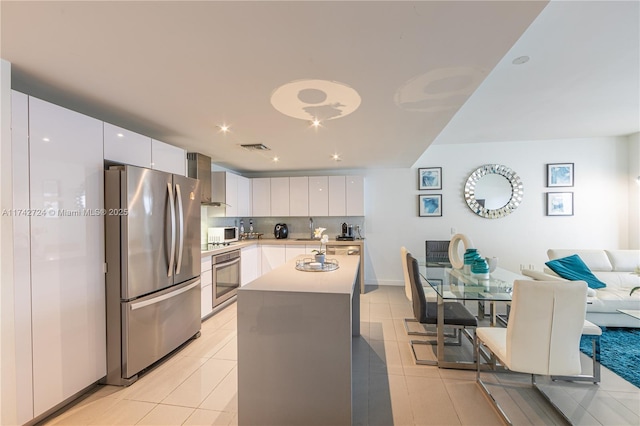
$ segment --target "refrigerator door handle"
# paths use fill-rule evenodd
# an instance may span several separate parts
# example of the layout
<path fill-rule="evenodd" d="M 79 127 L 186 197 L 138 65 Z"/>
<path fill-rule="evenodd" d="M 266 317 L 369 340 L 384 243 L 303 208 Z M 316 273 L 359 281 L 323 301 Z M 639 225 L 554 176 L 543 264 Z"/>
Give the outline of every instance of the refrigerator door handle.
<path fill-rule="evenodd" d="M 195 287 L 200 285 L 201 281 L 200 282 L 200 278 L 191 284 L 178 290 L 168 293 L 162 295 L 148 300 L 136 303 L 132 303 L 129 308 L 133 311 L 150 305 L 155 304 L 174 297 L 179 295 L 192 289 Z"/>
<path fill-rule="evenodd" d="M 169 203 L 171 215 L 171 240 L 168 271 L 166 276 L 171 277 L 173 273 L 175 257 L 176 230 L 175 219 L 176 221 L 175 200 L 171 183 L 167 183 L 167 186 L 169 198 Z"/>
<path fill-rule="evenodd" d="M 184 212 L 181 194 L 180 184 L 176 184 L 176 198 L 178 203 L 179 225 L 180 223 L 179 233 L 179 242 L 178 255 L 176 267 L 176 274 L 180 274 L 184 245 L 184 233 L 185 229 L 184 222 Z"/>

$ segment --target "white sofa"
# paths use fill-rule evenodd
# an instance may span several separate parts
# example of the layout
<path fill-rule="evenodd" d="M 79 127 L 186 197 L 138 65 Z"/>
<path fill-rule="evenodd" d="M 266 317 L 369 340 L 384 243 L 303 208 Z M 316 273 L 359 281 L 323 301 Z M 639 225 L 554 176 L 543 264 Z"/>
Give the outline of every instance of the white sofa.
<path fill-rule="evenodd" d="M 606 284 L 605 288 L 595 290 L 589 289 L 588 293 L 587 316 L 588 320 L 600 326 L 619 327 L 631 327 L 640 328 L 640 320 L 616 311 L 619 309 L 640 310 L 640 290 L 635 291 L 631 297 L 629 294 L 632 288 L 640 286 L 640 276 L 634 273 L 640 265 L 640 250 L 607 250 L 585 249 L 550 249 L 546 252 L 550 260 L 561 258 L 576 254 L 580 257 L 598 279 Z M 545 265 L 544 272 L 532 270 L 522 270 L 523 274 L 537 280 L 564 280 Z"/>

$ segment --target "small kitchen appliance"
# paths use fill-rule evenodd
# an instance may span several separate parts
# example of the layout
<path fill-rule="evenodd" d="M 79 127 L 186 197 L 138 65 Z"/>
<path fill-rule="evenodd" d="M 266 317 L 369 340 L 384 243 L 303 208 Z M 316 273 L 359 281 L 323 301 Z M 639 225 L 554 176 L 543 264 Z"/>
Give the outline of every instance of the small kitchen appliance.
<path fill-rule="evenodd" d="M 353 225 L 350 225 L 346 223 L 342 223 L 341 228 L 341 234 L 335 238 L 338 241 L 351 241 L 355 240 L 355 237 L 353 231 Z"/>
<path fill-rule="evenodd" d="M 287 225 L 283 223 L 280 223 L 275 225 L 274 230 L 274 235 L 276 239 L 284 239 L 288 238 L 288 229 Z"/>
<path fill-rule="evenodd" d="M 239 240 L 239 234 L 238 227 L 212 227 L 208 229 L 207 235 L 208 237 L 208 243 L 213 244 L 222 244 L 227 243 L 234 242 Z"/>

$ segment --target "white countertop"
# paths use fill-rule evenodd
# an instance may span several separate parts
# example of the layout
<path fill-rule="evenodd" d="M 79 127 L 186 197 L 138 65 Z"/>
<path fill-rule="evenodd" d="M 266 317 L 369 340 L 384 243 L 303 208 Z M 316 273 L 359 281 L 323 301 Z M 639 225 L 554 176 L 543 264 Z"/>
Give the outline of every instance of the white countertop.
<path fill-rule="evenodd" d="M 238 289 L 238 291 L 275 291 L 334 294 L 351 294 L 356 286 L 359 266 L 360 256 L 334 255 L 327 258 L 337 259 L 339 263 L 339 269 L 332 271 L 315 272 L 300 271 L 295 268 L 296 260 L 311 257 L 307 255 L 301 255 Z"/>

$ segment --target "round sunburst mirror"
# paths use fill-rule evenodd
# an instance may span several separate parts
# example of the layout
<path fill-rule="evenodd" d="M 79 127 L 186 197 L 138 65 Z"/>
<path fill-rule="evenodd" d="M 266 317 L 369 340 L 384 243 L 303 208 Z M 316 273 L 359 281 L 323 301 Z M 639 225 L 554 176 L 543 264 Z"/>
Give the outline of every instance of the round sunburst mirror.
<path fill-rule="evenodd" d="M 519 176 L 511 169 L 505 166 L 496 164 L 482 165 L 470 175 L 465 185 L 464 194 L 466 202 L 470 209 L 479 216 L 486 218 L 493 219 L 502 218 L 513 212 L 520 204 L 523 197 L 523 184 Z"/>

